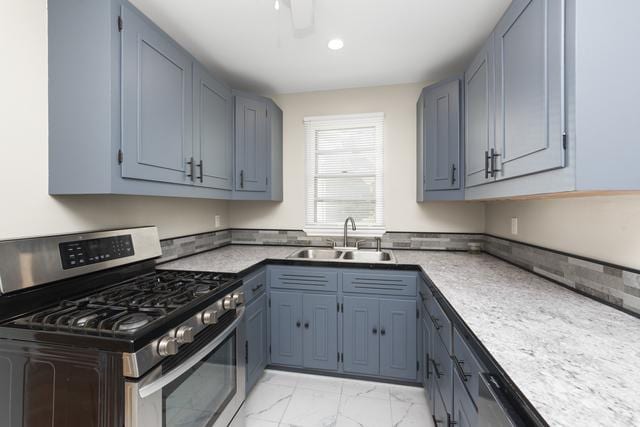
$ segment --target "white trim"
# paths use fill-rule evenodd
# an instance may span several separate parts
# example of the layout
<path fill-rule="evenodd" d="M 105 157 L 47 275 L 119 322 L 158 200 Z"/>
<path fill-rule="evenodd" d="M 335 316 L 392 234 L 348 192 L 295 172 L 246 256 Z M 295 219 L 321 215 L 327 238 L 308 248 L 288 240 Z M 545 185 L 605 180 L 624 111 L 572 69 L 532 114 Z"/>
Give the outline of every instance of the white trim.
<path fill-rule="evenodd" d="M 303 229 L 307 236 L 318 237 L 316 236 L 342 237 L 344 234 L 344 227 L 338 228 L 330 227 L 332 228 L 317 226 L 319 227 L 305 226 Z M 358 227 L 355 231 L 351 229 L 351 223 L 348 226 L 348 237 L 381 237 L 385 234 L 386 230 L 384 227 Z"/>
<path fill-rule="evenodd" d="M 365 119 L 384 118 L 385 114 L 382 112 L 376 112 L 374 113 L 367 113 L 353 114 L 337 115 L 315 116 L 304 117 L 303 122 L 308 123 L 316 122 L 337 121 L 344 121 Z"/>

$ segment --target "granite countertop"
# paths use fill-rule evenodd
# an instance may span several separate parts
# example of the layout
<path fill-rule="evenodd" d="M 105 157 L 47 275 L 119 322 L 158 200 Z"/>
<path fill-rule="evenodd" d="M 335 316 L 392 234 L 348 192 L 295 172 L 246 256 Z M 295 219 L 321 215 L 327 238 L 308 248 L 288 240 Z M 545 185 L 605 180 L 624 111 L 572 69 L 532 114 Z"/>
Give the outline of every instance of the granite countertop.
<path fill-rule="evenodd" d="M 515 384 L 551 426 L 640 426 L 640 320 L 603 304 L 599 303 L 489 255 L 454 252 L 395 250 L 398 264 L 419 265 Z M 295 251 L 294 247 L 234 245 L 164 264 L 159 268 L 214 271 L 238 273 L 265 259 L 283 259 Z"/>

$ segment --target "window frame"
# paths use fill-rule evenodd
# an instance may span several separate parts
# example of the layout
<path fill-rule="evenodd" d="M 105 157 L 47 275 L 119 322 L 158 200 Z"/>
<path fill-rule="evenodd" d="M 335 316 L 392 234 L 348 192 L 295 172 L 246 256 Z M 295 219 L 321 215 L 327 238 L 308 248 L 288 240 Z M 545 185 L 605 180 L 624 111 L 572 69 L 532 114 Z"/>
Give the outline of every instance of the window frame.
<path fill-rule="evenodd" d="M 354 129 L 366 127 L 376 129 L 373 144 L 375 155 L 374 162 L 377 168 L 369 173 L 360 173 L 345 175 L 351 177 L 371 177 L 375 179 L 375 196 L 371 201 L 375 203 L 375 224 L 357 224 L 357 230 L 353 231 L 349 225 L 349 235 L 364 237 L 380 237 L 385 233 L 384 214 L 384 123 L 385 115 L 381 112 L 374 113 L 335 115 L 304 117 L 305 139 L 305 204 L 304 231 L 311 236 L 342 236 L 344 228 L 343 224 L 329 224 L 317 222 L 317 204 L 319 200 L 317 196 L 317 178 L 345 176 L 341 174 L 317 174 L 318 153 L 317 146 L 317 132 L 324 130 Z M 361 151 L 372 151 L 369 149 L 349 150 L 350 153 Z"/>

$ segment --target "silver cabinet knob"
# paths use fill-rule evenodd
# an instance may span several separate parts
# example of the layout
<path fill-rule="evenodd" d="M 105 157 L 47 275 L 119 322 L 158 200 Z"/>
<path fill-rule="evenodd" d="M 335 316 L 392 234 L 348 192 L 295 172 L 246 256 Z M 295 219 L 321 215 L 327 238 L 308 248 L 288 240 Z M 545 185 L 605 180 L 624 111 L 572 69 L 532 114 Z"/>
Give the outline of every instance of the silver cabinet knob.
<path fill-rule="evenodd" d="M 209 310 L 205 310 L 202 315 L 202 320 L 203 324 L 207 325 L 211 325 L 217 323 L 218 321 L 218 311 L 216 310 L 211 309 Z"/>
<path fill-rule="evenodd" d="M 177 354 L 178 350 L 178 340 L 173 337 L 163 337 L 159 342 L 157 351 L 160 356 L 169 356 Z"/>
<path fill-rule="evenodd" d="M 226 296 L 228 297 L 225 297 L 222 303 L 223 308 L 228 310 L 235 309 L 236 307 L 236 302 L 235 298 L 231 296 Z"/>
<path fill-rule="evenodd" d="M 245 301 L 243 292 L 239 292 L 233 295 L 233 299 L 236 304 L 236 305 L 243 304 Z"/>
<path fill-rule="evenodd" d="M 194 328 L 190 326 L 181 326 L 176 330 L 175 337 L 180 344 L 186 343 L 190 343 L 194 341 Z"/>

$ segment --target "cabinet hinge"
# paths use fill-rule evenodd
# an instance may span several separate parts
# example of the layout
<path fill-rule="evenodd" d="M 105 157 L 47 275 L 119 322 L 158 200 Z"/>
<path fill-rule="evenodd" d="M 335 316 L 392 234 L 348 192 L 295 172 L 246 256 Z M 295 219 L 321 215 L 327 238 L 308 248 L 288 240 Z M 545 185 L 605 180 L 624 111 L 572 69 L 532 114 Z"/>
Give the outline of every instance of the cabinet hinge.
<path fill-rule="evenodd" d="M 271 354 L 271 345 L 269 345 L 269 349 L 267 350 L 269 350 L 269 354 Z"/>
<path fill-rule="evenodd" d="M 248 341 L 245 341 L 245 364 L 247 364 L 249 363 L 249 359 L 248 352 L 249 352 Z"/>
<path fill-rule="evenodd" d="M 416 369 L 418 372 L 420 368 L 420 364 L 418 360 L 416 363 Z"/>
<path fill-rule="evenodd" d="M 337 306 L 337 311 L 339 314 L 340 310 L 340 304 L 338 301 Z"/>
<path fill-rule="evenodd" d="M 344 313 L 344 307 L 343 303 L 340 303 L 340 308 L 342 313 Z"/>
<path fill-rule="evenodd" d="M 268 177 L 266 177 L 265 180 L 265 184 L 268 185 Z"/>
<path fill-rule="evenodd" d="M 117 23 L 119 33 L 120 32 L 122 32 L 123 28 L 123 20 L 121 16 L 118 16 Z"/>
<path fill-rule="evenodd" d="M 271 307 L 271 298 L 269 298 L 268 301 L 268 307 Z"/>
<path fill-rule="evenodd" d="M 567 139 L 567 134 L 565 133 L 563 133 L 563 149 L 566 150 L 567 150 L 567 144 L 568 146 Z"/>
<path fill-rule="evenodd" d="M 339 364 L 340 360 L 340 352 L 337 352 L 337 361 Z"/>
<path fill-rule="evenodd" d="M 420 317 L 420 313 L 418 308 L 416 308 L 416 318 L 419 319 Z"/>
<path fill-rule="evenodd" d="M 121 149 L 119 149 L 117 154 L 117 158 L 118 164 L 122 164 L 123 162 L 123 153 Z"/>

